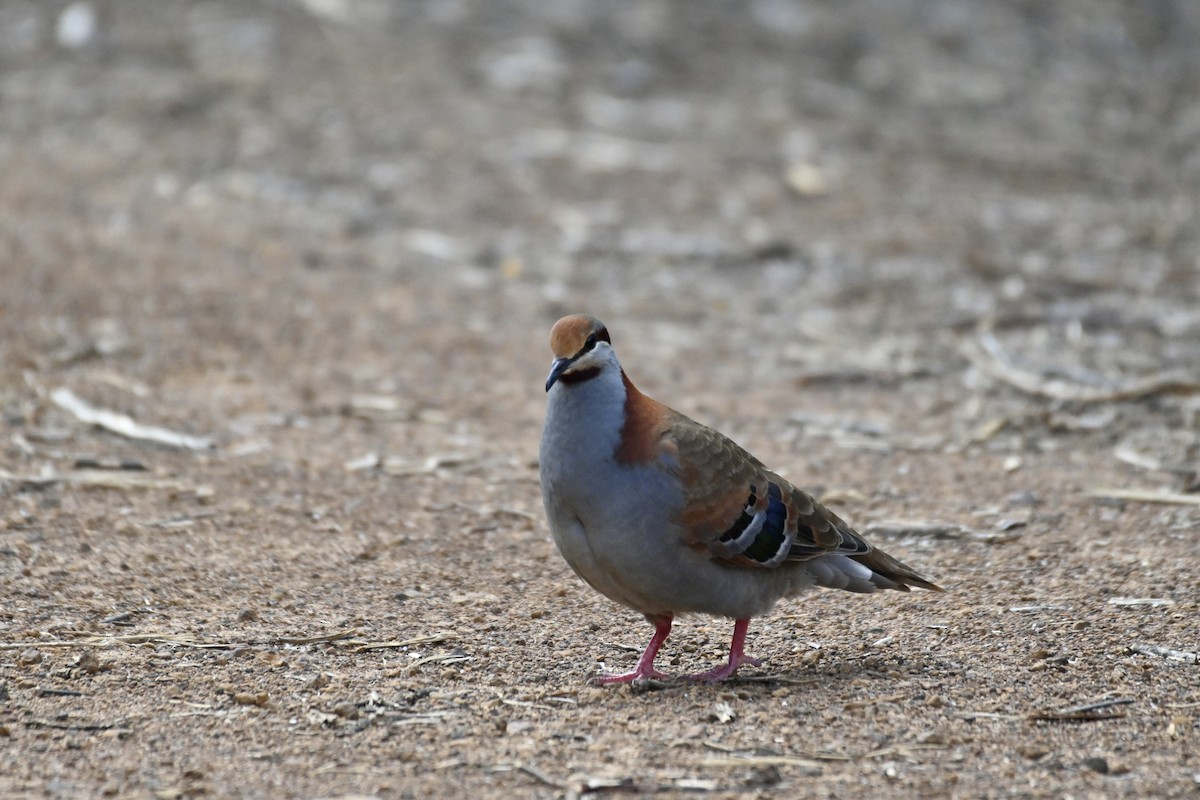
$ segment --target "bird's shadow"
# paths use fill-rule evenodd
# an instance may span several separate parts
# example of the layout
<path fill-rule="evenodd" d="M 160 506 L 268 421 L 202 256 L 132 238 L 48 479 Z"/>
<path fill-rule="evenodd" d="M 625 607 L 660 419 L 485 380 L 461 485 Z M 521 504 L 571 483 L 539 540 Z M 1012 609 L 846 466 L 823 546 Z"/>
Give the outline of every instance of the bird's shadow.
<path fill-rule="evenodd" d="M 633 681 L 627 685 L 631 694 L 638 695 L 659 692 L 692 689 L 749 689 L 755 694 L 768 694 L 783 688 L 820 688 L 823 694 L 837 692 L 837 686 L 866 678 L 886 681 L 888 670 L 852 661 L 838 662 L 835 669 L 812 670 L 795 669 L 759 674 L 738 674 L 728 679 L 716 683 L 690 680 L 683 676 L 665 679 L 655 678 Z M 907 664 L 906 666 L 919 668 L 920 665 Z M 589 683 L 596 686 L 593 678 Z"/>

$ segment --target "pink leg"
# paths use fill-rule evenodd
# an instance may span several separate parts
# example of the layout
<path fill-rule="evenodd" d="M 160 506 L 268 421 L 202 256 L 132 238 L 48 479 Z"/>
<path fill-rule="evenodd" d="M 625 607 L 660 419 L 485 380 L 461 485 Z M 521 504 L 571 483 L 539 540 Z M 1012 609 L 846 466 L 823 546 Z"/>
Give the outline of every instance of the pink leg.
<path fill-rule="evenodd" d="M 673 618 L 669 616 L 654 617 L 655 632 L 633 671 L 621 674 L 600 674 L 592 679 L 596 684 L 603 685 L 614 683 L 628 683 L 655 678 L 664 679 L 668 677 L 654 669 L 653 663 L 657 653 L 667 638 L 671 630 Z"/>
<path fill-rule="evenodd" d="M 688 676 L 687 680 L 710 683 L 716 683 L 725 680 L 734 675 L 740 666 L 744 664 L 749 664 L 753 666 L 760 666 L 762 661 L 745 655 L 743 651 L 745 639 L 750 619 L 737 619 L 735 625 L 728 663 L 704 672 Z"/>

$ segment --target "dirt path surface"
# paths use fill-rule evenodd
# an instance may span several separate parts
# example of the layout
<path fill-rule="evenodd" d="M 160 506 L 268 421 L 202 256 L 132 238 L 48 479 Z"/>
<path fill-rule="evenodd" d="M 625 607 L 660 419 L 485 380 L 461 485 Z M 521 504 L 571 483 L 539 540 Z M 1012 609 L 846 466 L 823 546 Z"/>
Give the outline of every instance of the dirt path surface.
<path fill-rule="evenodd" d="M 1200 4 L 1193 2 L 686 2 L 289 0 L 228 2 L 6 0 L 0 17 L 0 797 L 555 797 L 632 792 L 694 797 L 1196 797 L 1200 789 L 1200 435 Z M 542 513 L 536 463 L 551 322 L 580 309 L 604 318 L 628 372 L 643 390 L 737 439 L 893 553 L 947 587 L 947 595 L 811 593 L 751 625 L 749 651 L 765 662 L 723 686 L 590 687 L 592 673 L 633 663 L 651 628 L 579 582 L 553 549 Z M 661 658 L 674 673 L 706 669 L 725 655 L 731 623 L 695 617 L 680 621 Z"/>

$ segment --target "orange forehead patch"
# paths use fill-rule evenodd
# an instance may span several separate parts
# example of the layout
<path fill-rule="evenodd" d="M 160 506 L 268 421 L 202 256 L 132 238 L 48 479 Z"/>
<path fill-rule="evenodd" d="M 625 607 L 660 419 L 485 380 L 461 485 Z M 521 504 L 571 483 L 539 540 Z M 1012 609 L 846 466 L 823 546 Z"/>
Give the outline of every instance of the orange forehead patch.
<path fill-rule="evenodd" d="M 564 317 L 557 321 L 551 330 L 550 339 L 550 346 L 555 357 L 572 357 L 583 348 L 589 336 L 595 333 L 602 339 L 607 340 L 608 336 L 604 325 L 599 320 L 587 315 L 578 314 Z"/>

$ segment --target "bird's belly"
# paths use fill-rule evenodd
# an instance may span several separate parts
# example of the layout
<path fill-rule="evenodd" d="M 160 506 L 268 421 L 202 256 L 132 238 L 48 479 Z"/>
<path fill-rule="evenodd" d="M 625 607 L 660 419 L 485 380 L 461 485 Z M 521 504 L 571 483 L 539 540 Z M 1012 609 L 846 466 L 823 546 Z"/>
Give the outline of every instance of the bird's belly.
<path fill-rule="evenodd" d="M 674 522 L 662 523 L 663 529 L 648 527 L 644 517 L 623 513 L 622 503 L 606 506 L 601 513 L 589 514 L 586 509 L 562 519 L 551 518 L 551 530 L 559 550 L 572 569 L 592 587 L 614 601 L 647 615 L 674 615 L 686 613 L 704 613 L 733 618 L 746 618 L 767 612 L 780 597 L 797 592 L 811 582 L 795 571 L 787 568 L 769 570 L 732 567 L 713 561 L 706 548 L 690 548 Z"/>
<path fill-rule="evenodd" d="M 586 527 L 577 519 L 572 519 L 560 525 L 552 525 L 553 538 L 561 554 L 571 568 L 594 589 L 614 601 L 644 613 L 655 613 L 647 608 L 643 598 L 627 587 L 627 582 L 620 579 L 620 572 L 613 568 L 610 560 L 598 558 Z"/>

